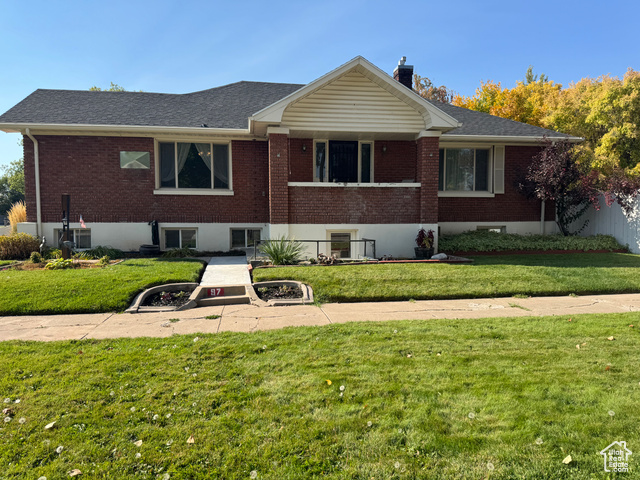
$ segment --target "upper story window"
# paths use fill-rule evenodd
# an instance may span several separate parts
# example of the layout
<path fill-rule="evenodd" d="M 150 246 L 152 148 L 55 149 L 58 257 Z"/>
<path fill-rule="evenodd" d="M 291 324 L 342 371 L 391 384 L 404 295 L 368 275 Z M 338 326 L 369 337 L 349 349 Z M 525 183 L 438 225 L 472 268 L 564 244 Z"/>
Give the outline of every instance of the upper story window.
<path fill-rule="evenodd" d="M 462 148 L 446 148 L 440 149 L 439 168 L 439 191 L 462 191 L 471 192 L 475 191 L 486 192 L 490 190 L 490 149 Z"/>
<path fill-rule="evenodd" d="M 341 141 L 315 140 L 315 149 L 314 182 L 353 183 L 371 183 L 373 179 L 373 142 Z"/>
<path fill-rule="evenodd" d="M 159 149 L 160 166 L 159 171 L 159 184 L 161 188 L 196 189 L 215 189 L 230 190 L 230 167 L 229 144 L 221 144 L 186 142 L 159 142 Z"/>

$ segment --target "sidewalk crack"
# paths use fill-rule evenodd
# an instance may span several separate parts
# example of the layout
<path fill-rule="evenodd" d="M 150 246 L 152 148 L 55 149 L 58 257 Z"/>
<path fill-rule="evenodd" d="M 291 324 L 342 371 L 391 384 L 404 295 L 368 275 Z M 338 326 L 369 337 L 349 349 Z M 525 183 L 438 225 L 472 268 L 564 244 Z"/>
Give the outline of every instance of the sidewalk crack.
<path fill-rule="evenodd" d="M 97 325 L 96 324 L 93 328 L 80 338 L 80 340 L 84 340 L 91 332 L 96 330 L 98 327 L 102 325 L 116 313 L 111 313 L 110 315 L 105 318 L 102 322 Z"/>

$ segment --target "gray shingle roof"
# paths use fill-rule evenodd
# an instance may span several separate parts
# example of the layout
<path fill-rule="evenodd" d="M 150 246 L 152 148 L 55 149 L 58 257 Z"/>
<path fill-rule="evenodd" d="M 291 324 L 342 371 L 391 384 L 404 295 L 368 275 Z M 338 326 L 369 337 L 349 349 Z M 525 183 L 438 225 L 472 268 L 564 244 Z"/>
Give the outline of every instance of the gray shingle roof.
<path fill-rule="evenodd" d="M 0 123 L 80 124 L 91 125 L 120 125 L 143 126 L 184 127 L 199 127 L 204 124 L 211 128 L 248 128 L 248 119 L 251 115 L 299 89 L 304 85 L 242 81 L 224 86 L 187 94 L 169 94 L 138 92 L 110 92 L 51 90 L 37 90 L 0 117 Z"/>
<path fill-rule="evenodd" d="M 0 123 L 83 125 L 148 126 L 171 127 L 199 127 L 204 124 L 211 128 L 248 128 L 248 117 L 300 89 L 305 85 L 242 81 L 236 83 L 188 94 L 170 94 L 139 92 L 105 92 L 58 90 L 37 90 L 1 116 Z M 435 101 L 429 102 L 462 123 L 461 127 L 451 130 L 443 135 L 471 135 L 537 137 L 548 136 L 568 136 L 560 133 Z"/>
<path fill-rule="evenodd" d="M 433 105 L 454 118 L 463 124 L 462 126 L 444 133 L 443 137 L 450 135 L 476 135 L 499 136 L 526 136 L 539 137 L 545 136 L 552 137 L 569 137 L 569 135 L 523 123 L 495 116 L 485 113 L 471 110 L 432 100 L 428 100 Z"/>

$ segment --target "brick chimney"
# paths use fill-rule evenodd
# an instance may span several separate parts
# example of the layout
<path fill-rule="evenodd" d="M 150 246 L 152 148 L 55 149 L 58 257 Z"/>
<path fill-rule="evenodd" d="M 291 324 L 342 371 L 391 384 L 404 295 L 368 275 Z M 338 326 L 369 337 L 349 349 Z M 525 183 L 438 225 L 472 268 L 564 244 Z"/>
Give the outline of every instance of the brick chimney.
<path fill-rule="evenodd" d="M 403 56 L 398 63 L 398 65 L 395 69 L 393 73 L 394 79 L 410 89 L 412 89 L 413 71 L 413 65 L 405 65 L 406 61 L 406 56 Z"/>

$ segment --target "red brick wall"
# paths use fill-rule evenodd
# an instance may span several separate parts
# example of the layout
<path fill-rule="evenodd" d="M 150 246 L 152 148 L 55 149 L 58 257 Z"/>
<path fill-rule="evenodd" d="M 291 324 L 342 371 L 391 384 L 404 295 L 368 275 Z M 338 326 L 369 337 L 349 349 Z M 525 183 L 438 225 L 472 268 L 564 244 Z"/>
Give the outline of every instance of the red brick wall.
<path fill-rule="evenodd" d="M 231 146 L 233 185 L 235 194 L 231 196 L 155 195 L 154 143 L 152 139 L 144 138 L 77 136 L 38 136 L 40 155 L 40 172 L 42 215 L 42 222 L 60 222 L 61 194 L 66 193 L 71 195 L 71 222 L 77 222 L 81 213 L 85 222 L 145 222 L 155 219 L 161 222 L 175 222 L 198 223 L 204 222 L 235 223 L 268 223 L 268 171 L 266 142 L 250 141 L 233 141 Z M 24 140 L 27 209 L 29 221 L 36 221 L 33 144 L 26 136 Z M 152 161 L 150 170 L 120 169 L 119 151 L 121 151 L 150 151 Z"/>
<path fill-rule="evenodd" d="M 417 160 L 417 180 L 421 183 L 422 187 L 420 193 L 420 223 L 437 223 L 438 219 L 439 203 L 437 195 L 438 187 L 439 151 L 439 138 L 435 137 L 421 137 L 417 143 L 418 147 Z"/>
<path fill-rule="evenodd" d="M 313 139 L 305 139 L 291 138 L 289 141 L 289 182 L 313 182 L 314 172 L 314 146 Z M 305 152 L 302 150 L 303 144 L 306 148 Z"/>
<path fill-rule="evenodd" d="M 376 141 L 374 147 L 374 181 L 377 183 L 388 183 L 401 182 L 404 180 L 409 180 L 416 181 L 417 176 L 416 171 L 417 146 L 415 141 Z M 382 152 L 384 147 L 386 147 L 386 152 Z"/>
<path fill-rule="evenodd" d="M 539 221 L 541 210 L 539 201 L 527 199 L 517 191 L 517 182 L 521 174 L 525 172 L 533 157 L 540 149 L 539 147 L 521 146 L 507 146 L 505 153 L 505 194 L 496 194 L 494 198 L 457 198 L 443 197 L 439 198 L 438 218 L 439 222 L 492 222 Z M 554 210 L 552 205 L 547 205 L 545 211 L 545 220 L 554 221 Z"/>
<path fill-rule="evenodd" d="M 288 217 L 288 186 L 287 184 L 289 176 L 289 139 L 287 135 L 283 134 L 271 134 L 269 137 L 268 148 L 269 162 L 268 160 L 269 198 L 269 215 L 270 223 L 275 224 L 286 224 Z"/>
<path fill-rule="evenodd" d="M 319 224 L 328 223 L 377 224 L 418 223 L 420 188 L 346 187 L 289 187 L 289 224 Z"/>

